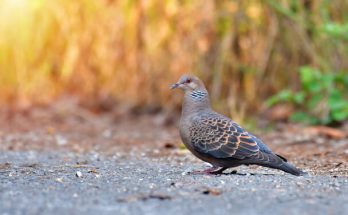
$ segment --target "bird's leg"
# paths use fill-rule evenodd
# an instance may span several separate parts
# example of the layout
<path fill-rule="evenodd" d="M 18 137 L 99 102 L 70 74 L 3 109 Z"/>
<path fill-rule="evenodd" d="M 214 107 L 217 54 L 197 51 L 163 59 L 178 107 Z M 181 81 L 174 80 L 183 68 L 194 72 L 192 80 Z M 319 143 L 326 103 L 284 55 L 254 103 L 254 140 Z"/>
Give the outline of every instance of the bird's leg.
<path fill-rule="evenodd" d="M 196 170 L 198 171 L 192 171 L 191 174 L 220 174 L 225 170 L 228 168 L 224 167 L 218 167 L 214 166 L 212 167 L 202 171 Z"/>

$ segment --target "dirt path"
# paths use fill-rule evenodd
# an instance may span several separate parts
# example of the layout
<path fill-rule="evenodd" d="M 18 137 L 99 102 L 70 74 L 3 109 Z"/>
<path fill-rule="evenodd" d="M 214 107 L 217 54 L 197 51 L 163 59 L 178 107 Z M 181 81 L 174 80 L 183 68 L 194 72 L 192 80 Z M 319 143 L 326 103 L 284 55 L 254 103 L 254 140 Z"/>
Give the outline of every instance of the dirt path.
<path fill-rule="evenodd" d="M 59 108 L 53 107 L 49 110 L 37 109 L 30 112 L 9 117 L 8 113 L 0 115 L 1 119 L 4 123 L 0 127 L 0 214 L 98 214 L 183 214 L 302 214 L 344 214 L 348 209 L 348 144 L 347 139 L 330 139 L 326 137 L 311 134 L 301 128 L 293 127 L 260 135 L 275 151 L 287 157 L 295 164 L 309 172 L 310 176 L 296 177 L 274 170 L 258 167 L 236 167 L 237 175 L 231 170 L 225 174 L 217 176 L 203 176 L 186 174 L 194 169 L 206 168 L 206 164 L 196 159 L 179 145 L 180 141 L 175 126 L 167 124 L 172 120 L 163 114 L 136 116 L 120 111 L 102 115 L 96 115 L 74 108 Z"/>

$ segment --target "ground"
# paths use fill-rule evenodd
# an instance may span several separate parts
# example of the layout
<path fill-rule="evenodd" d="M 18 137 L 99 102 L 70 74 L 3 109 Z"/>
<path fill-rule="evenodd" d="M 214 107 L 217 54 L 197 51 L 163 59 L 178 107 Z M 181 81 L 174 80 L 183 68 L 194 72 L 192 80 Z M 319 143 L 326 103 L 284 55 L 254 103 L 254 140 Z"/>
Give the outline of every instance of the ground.
<path fill-rule="evenodd" d="M 297 125 L 284 125 L 268 132 L 256 132 L 273 150 L 289 159 L 292 163 L 308 172 L 309 176 L 297 177 L 275 170 L 259 167 L 240 167 L 228 170 L 223 175 L 191 175 L 189 171 L 207 168 L 207 164 L 197 159 L 181 146 L 175 122 L 176 118 L 167 113 L 148 114 L 132 113 L 122 108 L 106 113 L 94 113 L 74 105 L 58 103 L 49 107 L 38 107 L 25 111 L 15 112 L 3 109 L 0 115 L 0 119 L 3 123 L 0 127 L 0 214 L 182 214 L 344 214 L 348 209 L 348 141 L 345 137 L 347 129 L 334 130 L 329 132 L 316 128 L 308 128 Z"/>

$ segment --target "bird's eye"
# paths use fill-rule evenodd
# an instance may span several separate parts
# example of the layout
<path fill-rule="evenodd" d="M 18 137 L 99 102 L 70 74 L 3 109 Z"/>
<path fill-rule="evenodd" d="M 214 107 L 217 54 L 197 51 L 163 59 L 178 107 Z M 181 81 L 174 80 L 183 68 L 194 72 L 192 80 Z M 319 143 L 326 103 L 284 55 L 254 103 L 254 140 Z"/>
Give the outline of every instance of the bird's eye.
<path fill-rule="evenodd" d="M 187 79 L 186 82 L 187 83 L 191 83 L 191 79 Z"/>

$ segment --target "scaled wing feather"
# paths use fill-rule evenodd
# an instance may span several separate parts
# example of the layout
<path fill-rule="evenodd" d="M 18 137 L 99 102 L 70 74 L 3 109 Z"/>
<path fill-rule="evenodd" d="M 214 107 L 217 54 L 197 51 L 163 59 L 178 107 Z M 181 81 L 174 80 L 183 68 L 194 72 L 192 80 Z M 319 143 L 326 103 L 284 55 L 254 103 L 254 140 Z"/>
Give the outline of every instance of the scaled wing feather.
<path fill-rule="evenodd" d="M 196 150 L 202 153 L 208 154 L 214 157 L 219 158 L 231 158 L 242 159 L 255 156 L 259 153 L 259 147 L 257 143 L 252 136 L 251 136 L 245 131 L 237 124 L 228 118 L 224 118 L 216 116 L 211 116 L 209 117 L 203 117 L 195 120 L 193 124 L 190 129 L 190 134 L 192 143 L 195 149 Z"/>

